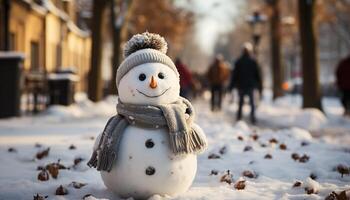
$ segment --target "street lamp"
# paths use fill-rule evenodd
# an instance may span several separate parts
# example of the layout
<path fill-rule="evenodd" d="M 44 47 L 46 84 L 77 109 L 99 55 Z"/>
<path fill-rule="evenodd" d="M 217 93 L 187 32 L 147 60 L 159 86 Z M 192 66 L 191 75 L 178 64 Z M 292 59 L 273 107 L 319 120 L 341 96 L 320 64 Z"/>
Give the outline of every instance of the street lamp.
<path fill-rule="evenodd" d="M 284 76 L 288 82 L 290 80 L 292 85 L 296 85 L 300 74 L 297 63 L 297 56 L 298 52 L 297 47 L 297 42 L 295 24 L 296 26 L 295 18 L 292 16 L 286 16 L 281 18 L 282 34 L 284 37 L 282 38 L 282 42 L 284 42 L 285 48 L 284 47 L 285 57 L 287 63 L 285 66 L 285 72 Z"/>
<path fill-rule="evenodd" d="M 253 51 L 256 57 L 258 54 L 257 48 L 260 42 L 261 37 L 263 30 L 263 26 L 266 21 L 267 21 L 267 17 L 259 12 L 260 11 L 256 11 L 253 13 L 254 14 L 247 17 L 247 21 L 250 25 L 252 29 L 253 50 Z"/>

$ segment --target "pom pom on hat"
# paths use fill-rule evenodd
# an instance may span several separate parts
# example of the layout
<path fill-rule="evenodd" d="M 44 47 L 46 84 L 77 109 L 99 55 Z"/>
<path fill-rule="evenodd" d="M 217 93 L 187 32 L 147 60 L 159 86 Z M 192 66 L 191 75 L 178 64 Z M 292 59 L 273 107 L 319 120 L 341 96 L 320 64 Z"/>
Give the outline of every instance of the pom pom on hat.
<path fill-rule="evenodd" d="M 167 50 L 167 43 L 163 37 L 158 34 L 151 33 L 147 32 L 143 32 L 145 33 L 135 35 L 125 44 L 124 49 L 124 56 L 125 58 L 137 51 L 143 49 L 154 49 L 166 54 Z"/>

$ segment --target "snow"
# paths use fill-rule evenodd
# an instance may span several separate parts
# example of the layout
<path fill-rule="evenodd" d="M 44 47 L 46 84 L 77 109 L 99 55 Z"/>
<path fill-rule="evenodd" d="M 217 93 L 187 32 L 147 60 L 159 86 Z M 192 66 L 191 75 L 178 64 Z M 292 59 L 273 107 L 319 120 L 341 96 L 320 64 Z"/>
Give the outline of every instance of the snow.
<path fill-rule="evenodd" d="M 325 111 L 324 119 L 313 112 L 306 117 L 312 125 L 303 127 L 303 123 L 294 118 L 307 111 L 297 108 L 300 104 L 299 97 L 287 96 L 274 103 L 264 99 L 257 110 L 259 126 L 253 126 L 242 121 L 234 122 L 235 106 L 229 106 L 226 101 L 224 106 L 227 110 L 217 113 L 210 112 L 207 100 L 198 100 L 193 102 L 197 113 L 197 121 L 206 133 L 208 140 L 208 150 L 202 154 L 198 156 L 198 169 L 193 185 L 185 194 L 175 197 L 162 197 L 158 195 L 152 196 L 152 200 L 169 199 L 188 199 L 192 200 L 215 199 L 323 199 L 332 191 L 339 192 L 350 188 L 350 175 L 342 176 L 334 169 L 340 164 L 350 166 L 349 146 L 350 142 L 350 125 L 349 120 L 341 116 L 342 110 L 336 99 L 329 98 L 324 99 Z M 80 96 L 77 103 L 68 107 L 55 106 L 39 116 L 32 116 L 0 120 L 0 199 L 31 199 L 38 193 L 43 196 L 48 195 L 48 199 L 79 199 L 88 194 L 93 194 L 87 199 L 120 199 L 106 189 L 98 172 L 85 165 L 90 156 L 95 137 L 100 133 L 109 117 L 115 114 L 116 97 L 110 97 L 100 103 L 93 103 L 87 100 L 84 96 Z M 36 170 L 38 166 L 58 161 L 71 169 L 67 170 L 60 170 L 57 180 L 52 178 L 45 182 L 38 181 L 37 176 L 40 171 Z M 49 156 L 40 160 L 34 159 L 36 152 L 50 146 Z M 220 181 L 221 176 L 225 175 L 229 169 L 233 176 L 233 184 L 228 184 Z M 306 162 L 294 161 L 291 157 L 292 153 L 296 153 L 302 156 L 306 154 L 310 159 Z M 68 189 L 68 195 L 62 196 L 55 195 L 56 188 L 61 185 Z M 234 187 L 235 182 L 245 179 L 246 188 L 238 191 Z M 76 189 L 69 185 L 73 181 L 88 183 L 83 188 Z M 257 178 L 242 177 L 242 172 L 247 170 L 257 174 Z M 306 194 L 305 187 L 311 187 L 317 190 L 317 194 Z M 73 167 L 74 158 L 84 158 L 81 163 Z M 220 155 L 220 159 L 208 159 L 209 155 L 214 153 Z M 297 180 L 303 183 L 298 187 L 292 187 Z M 284 116 L 289 117 L 284 124 L 273 120 L 283 121 Z M 7 152 L 10 147 L 15 148 L 18 152 Z M 222 156 L 219 152 L 222 147 L 227 147 Z M 213 169 L 218 171 L 218 175 L 210 175 Z M 246 146 L 251 146 L 253 150 L 243 151 Z M 273 159 L 265 159 L 265 154 L 270 154 Z M 68 148 L 72 144 L 77 147 L 73 151 Z M 311 174 L 316 176 L 315 181 L 309 178 Z M 36 143 L 42 144 L 42 147 L 34 147 Z M 273 137 L 278 143 L 269 142 Z M 286 150 L 281 149 L 281 144 L 285 144 Z M 241 136 L 244 140 L 239 140 L 237 136 Z M 289 116 L 286 111 L 289 110 Z"/>
<path fill-rule="evenodd" d="M 327 125 L 328 120 L 325 114 L 318 110 L 310 108 L 306 109 L 299 109 L 301 106 L 301 98 L 298 96 L 287 96 L 277 99 L 275 102 L 271 101 L 271 93 L 265 92 L 263 101 L 261 102 L 264 106 L 259 106 L 257 113 L 257 117 L 259 121 L 265 124 L 270 127 L 282 128 L 293 127 L 297 127 L 312 131 L 321 129 Z M 231 109 L 237 109 L 235 104 L 231 105 Z"/>
<path fill-rule="evenodd" d="M 6 58 L 10 59 L 8 58 L 13 59 L 18 59 L 22 60 L 26 57 L 25 56 L 23 53 L 19 52 L 12 51 L 10 52 L 1 51 L 0 54 L 0 59 L 6 59 Z"/>
<path fill-rule="evenodd" d="M 68 80 L 76 82 L 79 81 L 79 76 L 69 73 L 52 73 L 48 75 L 48 79 L 51 80 Z"/>

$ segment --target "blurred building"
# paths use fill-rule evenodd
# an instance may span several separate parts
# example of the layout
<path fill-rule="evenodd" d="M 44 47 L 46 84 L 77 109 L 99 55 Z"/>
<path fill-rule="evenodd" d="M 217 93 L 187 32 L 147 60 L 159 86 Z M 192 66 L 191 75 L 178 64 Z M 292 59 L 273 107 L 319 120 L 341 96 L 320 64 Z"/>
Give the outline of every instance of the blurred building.
<path fill-rule="evenodd" d="M 4 30 L 8 29 L 7 34 L 2 31 L 0 42 L 0 46 L 4 46 L 4 43 L 8 43 L 5 50 L 21 52 L 25 54 L 24 67 L 24 74 L 27 75 L 31 73 L 40 72 L 46 74 L 60 70 L 73 69 L 79 77 L 76 90 L 84 92 L 87 88 L 87 76 L 89 69 L 91 42 L 90 34 L 86 27 L 88 27 L 86 18 L 90 18 L 86 8 L 81 6 L 81 1 L 65 0 L 0 0 L 1 4 L 0 10 L 1 14 L 0 28 Z"/>

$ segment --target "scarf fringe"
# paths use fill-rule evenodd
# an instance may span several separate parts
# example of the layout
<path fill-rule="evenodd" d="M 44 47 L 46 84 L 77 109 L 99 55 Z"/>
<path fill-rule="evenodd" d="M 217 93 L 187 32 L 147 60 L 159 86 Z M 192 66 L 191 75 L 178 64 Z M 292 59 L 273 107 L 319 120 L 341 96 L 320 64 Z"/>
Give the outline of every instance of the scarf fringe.
<path fill-rule="evenodd" d="M 107 148 L 103 148 L 103 149 L 95 151 L 93 153 L 90 159 L 87 164 L 89 167 L 93 167 L 97 169 L 99 171 L 104 170 L 102 171 L 107 171 L 109 172 L 112 168 L 113 164 L 117 157 L 116 154 L 116 152 Z"/>
<path fill-rule="evenodd" d="M 200 136 L 194 129 L 191 129 L 188 133 L 185 131 L 178 132 L 174 134 L 171 135 L 170 140 L 171 149 L 172 149 L 174 154 L 176 155 L 192 153 L 198 153 L 202 151 L 206 148 L 206 143 L 205 139 Z"/>
<path fill-rule="evenodd" d="M 97 152 L 98 151 L 94 150 L 92 155 L 91 156 L 91 157 L 88 162 L 87 164 L 90 168 L 92 167 L 96 168 L 97 166 L 98 159 L 97 158 Z"/>
<path fill-rule="evenodd" d="M 98 171 L 102 171 L 101 170 L 109 172 L 111 171 L 113 164 L 116 159 L 116 153 L 108 148 L 104 148 L 100 150 L 98 154 L 98 158 L 97 165 L 95 166 Z"/>

